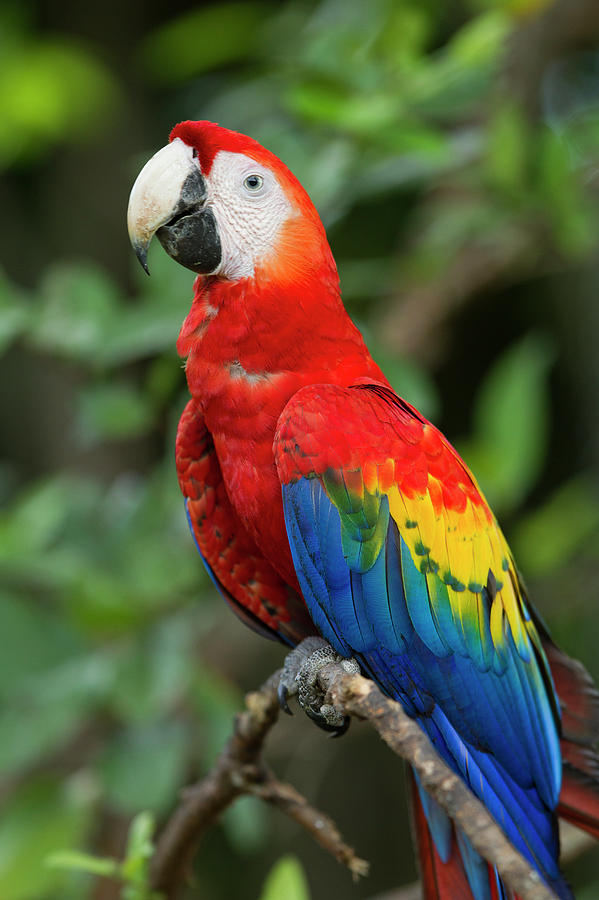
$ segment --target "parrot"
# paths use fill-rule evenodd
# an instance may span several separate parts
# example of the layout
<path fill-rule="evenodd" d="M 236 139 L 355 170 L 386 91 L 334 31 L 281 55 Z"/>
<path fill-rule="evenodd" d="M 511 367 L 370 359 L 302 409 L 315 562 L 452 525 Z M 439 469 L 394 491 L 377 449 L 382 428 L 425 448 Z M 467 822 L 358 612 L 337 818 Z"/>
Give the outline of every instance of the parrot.
<path fill-rule="evenodd" d="M 190 398 L 182 413 L 176 439 L 176 468 L 191 532 L 209 575 L 229 606 L 249 627 L 292 648 L 317 635 L 338 658 L 351 659 L 418 723 L 446 764 L 464 781 L 546 884 L 562 900 L 574 896 L 559 867 L 558 815 L 599 837 L 599 760 L 593 748 L 599 732 L 599 696 L 586 670 L 557 647 L 529 599 L 506 540 L 473 474 L 443 434 L 391 387 L 343 305 L 336 265 L 320 218 L 306 190 L 280 159 L 252 138 L 207 121 L 183 121 L 171 131 L 169 142 L 144 165 L 131 190 L 127 217 L 131 245 L 146 272 L 148 247 L 155 235 L 171 258 L 196 273 L 192 303 L 177 340 L 177 352 L 184 360 Z M 499 900 L 515 896 L 411 772 L 410 792 L 424 897 L 428 900 Z"/>

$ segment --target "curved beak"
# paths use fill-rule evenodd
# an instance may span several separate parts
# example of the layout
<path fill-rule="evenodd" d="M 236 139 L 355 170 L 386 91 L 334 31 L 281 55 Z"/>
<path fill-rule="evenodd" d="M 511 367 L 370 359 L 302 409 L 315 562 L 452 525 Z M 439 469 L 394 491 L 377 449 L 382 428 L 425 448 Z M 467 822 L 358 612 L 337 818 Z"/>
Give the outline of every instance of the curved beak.
<path fill-rule="evenodd" d="M 196 272 L 206 274 L 214 272 L 220 264 L 222 253 L 214 214 L 205 204 L 207 197 L 206 183 L 191 147 L 177 138 L 156 153 L 142 169 L 131 190 L 127 215 L 127 221 L 130 240 L 139 261 L 148 274 L 147 251 L 155 233 L 168 254 L 182 265 Z"/>

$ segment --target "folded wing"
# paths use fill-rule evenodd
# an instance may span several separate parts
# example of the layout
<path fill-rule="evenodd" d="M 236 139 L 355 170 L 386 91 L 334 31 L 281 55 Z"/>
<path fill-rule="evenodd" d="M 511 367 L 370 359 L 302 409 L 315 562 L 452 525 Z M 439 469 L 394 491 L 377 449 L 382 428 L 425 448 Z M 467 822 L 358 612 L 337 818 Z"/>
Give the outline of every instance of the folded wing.
<path fill-rule="evenodd" d="M 280 417 L 274 451 L 282 487 L 287 531 L 301 588 L 315 624 L 341 654 L 357 656 L 365 670 L 418 721 L 449 765 L 462 776 L 511 838 L 562 898 L 571 896 L 557 867 L 558 845 L 555 813 L 560 787 L 559 713 L 548 664 L 505 540 L 469 470 L 441 434 L 386 386 L 369 382 L 346 388 L 329 385 L 310 386 L 295 394 Z M 486 870 L 461 841 L 460 849 L 476 900 L 491 896 Z M 448 828 L 436 827 L 432 814 L 426 816 L 441 859 L 450 853 Z"/>

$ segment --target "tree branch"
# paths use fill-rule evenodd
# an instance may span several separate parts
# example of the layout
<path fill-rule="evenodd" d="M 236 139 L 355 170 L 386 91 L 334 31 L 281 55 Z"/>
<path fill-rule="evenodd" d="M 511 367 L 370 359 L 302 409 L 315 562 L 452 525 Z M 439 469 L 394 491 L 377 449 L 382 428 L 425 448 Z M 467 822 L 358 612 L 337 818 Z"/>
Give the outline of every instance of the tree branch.
<path fill-rule="evenodd" d="M 422 784 L 466 834 L 473 846 L 487 861 L 496 866 L 504 882 L 523 900 L 556 900 L 556 896 L 519 852 L 514 848 L 485 808 L 457 775 L 448 768 L 417 723 L 406 714 L 398 703 L 384 696 L 373 682 L 359 675 L 349 675 L 338 665 L 330 664 L 319 671 L 319 680 L 323 689 L 327 692 L 326 701 L 336 706 L 347 715 L 357 716 L 370 722 L 381 737 L 395 753 L 406 759 L 419 775 Z"/>
<path fill-rule="evenodd" d="M 277 690 L 280 674 L 279 670 L 271 676 L 260 690 L 246 695 L 246 709 L 235 718 L 233 733 L 209 774 L 197 784 L 183 792 L 182 801 L 165 826 L 152 861 L 151 888 L 163 894 L 166 900 L 175 900 L 187 875 L 192 858 L 205 832 L 215 824 L 222 812 L 243 794 L 252 794 L 279 808 L 305 829 L 322 847 L 350 869 L 354 878 L 367 873 L 369 864 L 356 856 L 352 848 L 345 843 L 333 821 L 308 803 L 292 786 L 280 782 L 262 762 L 261 754 L 265 738 L 277 720 L 279 712 Z"/>
<path fill-rule="evenodd" d="M 199 783 L 183 792 L 182 801 L 168 822 L 158 843 L 152 863 L 151 886 L 155 890 L 163 893 L 168 900 L 176 897 L 186 874 L 194 852 L 205 831 L 215 823 L 221 813 L 239 796 L 244 793 L 243 782 L 237 777 L 244 767 L 257 763 L 266 735 L 278 717 L 274 676 L 257 692 L 249 695 L 246 699 L 247 709 L 236 717 L 233 733 L 209 774 Z"/>
<path fill-rule="evenodd" d="M 259 691 L 246 695 L 246 710 L 236 717 L 233 733 L 209 774 L 195 786 L 184 791 L 181 802 L 164 828 L 153 860 L 151 886 L 168 900 L 176 900 L 194 853 L 205 831 L 215 823 L 222 812 L 241 794 L 252 794 L 279 808 L 305 829 L 322 847 L 347 866 L 355 877 L 366 873 L 368 867 L 343 840 L 336 826 L 330 818 L 312 807 L 292 786 L 279 782 L 261 760 L 261 752 L 268 733 L 277 720 L 279 710 L 276 692 L 280 673 L 276 671 Z M 519 852 L 513 847 L 487 811 L 457 775 L 443 762 L 420 727 L 406 715 L 398 703 L 384 696 L 373 682 L 359 675 L 348 674 L 340 665 L 330 664 L 321 669 L 318 677 L 327 702 L 337 706 L 342 713 L 368 721 L 396 754 L 407 760 L 417 772 L 423 785 L 462 829 L 478 852 L 497 868 L 504 882 L 524 900 L 556 900 L 556 896 Z"/>
<path fill-rule="evenodd" d="M 561 850 L 560 859 L 563 864 L 569 863 L 597 845 L 593 837 L 565 821 L 560 819 L 560 844 Z M 368 900 L 422 900 L 422 890 L 419 881 L 373 896 Z"/>
<path fill-rule="evenodd" d="M 305 829 L 322 847 L 339 861 L 348 867 L 354 880 L 368 874 L 369 866 L 368 862 L 355 856 L 354 850 L 345 843 L 336 825 L 331 818 L 312 807 L 300 793 L 292 786 L 278 781 L 270 771 L 266 770 L 264 779 L 249 785 L 247 791 L 280 809 Z"/>

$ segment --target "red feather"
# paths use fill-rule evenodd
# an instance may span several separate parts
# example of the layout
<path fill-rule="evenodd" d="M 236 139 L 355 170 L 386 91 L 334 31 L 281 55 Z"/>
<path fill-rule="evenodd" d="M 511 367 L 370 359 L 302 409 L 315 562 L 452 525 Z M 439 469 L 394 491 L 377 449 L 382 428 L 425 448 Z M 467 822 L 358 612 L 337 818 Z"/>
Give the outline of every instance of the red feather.
<path fill-rule="evenodd" d="M 596 747 L 599 737 L 599 694 L 589 674 L 581 663 L 570 658 L 554 644 L 543 629 L 542 634 L 544 649 L 549 662 L 562 713 L 562 734 L 561 747 L 563 762 L 562 785 L 558 808 L 558 815 L 588 832 L 599 840 L 599 758 Z"/>
<path fill-rule="evenodd" d="M 316 632 L 301 597 L 286 584 L 259 551 L 236 514 L 228 498 L 211 436 L 206 428 L 193 400 L 186 405 L 179 424 L 176 446 L 176 463 L 180 487 L 186 499 L 190 524 L 198 547 L 232 609 L 248 626 L 269 636 L 285 638 L 290 644 Z"/>
<path fill-rule="evenodd" d="M 452 828 L 452 842 L 450 856 L 448 862 L 444 863 L 438 854 L 429 830 L 416 783 L 411 768 L 408 772 L 411 817 L 414 840 L 418 853 L 418 861 L 421 878 L 423 900 L 474 900 L 464 869 L 455 834 Z M 494 874 L 489 866 L 489 880 L 491 900 L 499 900 Z M 516 896 L 512 900 L 519 900 Z"/>

